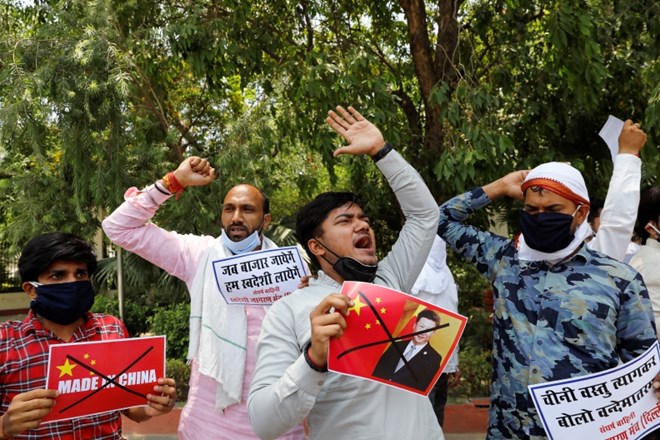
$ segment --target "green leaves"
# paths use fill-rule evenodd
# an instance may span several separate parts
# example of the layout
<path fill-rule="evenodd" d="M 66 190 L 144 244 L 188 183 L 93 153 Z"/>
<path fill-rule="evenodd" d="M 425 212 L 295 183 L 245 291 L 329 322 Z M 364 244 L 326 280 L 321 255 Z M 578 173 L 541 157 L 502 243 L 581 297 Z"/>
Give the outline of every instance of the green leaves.
<path fill-rule="evenodd" d="M 221 174 L 218 183 L 199 191 L 189 191 L 179 202 L 162 210 L 157 220 L 169 228 L 216 234 L 217 209 L 224 190 L 237 181 L 255 182 L 272 195 L 274 215 L 289 222 L 298 206 L 321 190 L 340 187 L 360 190 L 379 174 L 362 159 L 331 157 L 342 141 L 323 123 L 328 110 L 338 104 L 355 106 L 373 121 L 422 174 L 439 200 L 490 181 L 515 168 L 530 167 L 548 159 L 578 161 L 599 172 L 587 177 L 592 190 L 599 195 L 607 180 L 607 150 L 596 134 L 608 114 L 639 119 L 651 137 L 649 145 L 657 144 L 659 80 L 657 2 L 644 0 L 624 4 L 612 1 L 479 0 L 460 4 L 447 0 L 415 6 L 412 2 L 360 0 L 356 2 L 265 0 L 177 3 L 148 0 L 95 0 L 91 2 L 3 3 L 0 48 L 0 144 L 5 152 L 0 163 L 12 180 L 0 199 L 6 206 L 4 231 L 18 244 L 45 228 L 74 229 L 81 223 L 90 234 L 102 213 L 117 207 L 127 186 L 148 184 L 191 154 L 209 157 Z M 657 177 L 658 160 L 650 150 L 643 152 L 646 183 Z M 374 203 L 391 204 L 388 187 L 379 181 L 373 188 Z M 382 226 L 384 237 L 399 228 L 400 219 L 392 214 Z M 15 200 L 28 200 L 35 208 L 22 208 Z"/>

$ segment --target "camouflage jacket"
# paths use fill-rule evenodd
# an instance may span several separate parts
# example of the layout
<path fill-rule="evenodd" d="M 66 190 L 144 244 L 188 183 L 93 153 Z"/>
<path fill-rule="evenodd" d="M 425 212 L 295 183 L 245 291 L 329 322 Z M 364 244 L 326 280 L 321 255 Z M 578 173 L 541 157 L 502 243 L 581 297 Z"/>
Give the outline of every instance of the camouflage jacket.
<path fill-rule="evenodd" d="M 494 292 L 493 339 L 493 370 L 488 438 L 517 438 L 524 439 L 547 438 L 528 389 L 528 385 L 568 378 L 606 370 L 642 354 L 656 339 L 652 309 L 647 290 L 641 277 L 633 268 L 584 246 L 573 256 L 553 266 L 541 261 L 520 261 L 513 241 L 463 223 L 471 213 L 491 203 L 482 189 L 478 188 L 450 200 L 441 206 L 438 233 L 448 244 L 492 282 Z"/>

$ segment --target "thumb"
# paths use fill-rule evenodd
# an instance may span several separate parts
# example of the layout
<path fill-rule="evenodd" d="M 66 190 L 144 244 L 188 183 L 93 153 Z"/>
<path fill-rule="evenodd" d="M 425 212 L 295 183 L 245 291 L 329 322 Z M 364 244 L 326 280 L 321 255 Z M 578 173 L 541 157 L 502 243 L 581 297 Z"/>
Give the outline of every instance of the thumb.
<path fill-rule="evenodd" d="M 337 149 L 333 152 L 333 157 L 338 157 L 339 155 L 346 154 L 351 154 L 351 151 L 350 146 L 344 146 Z"/>

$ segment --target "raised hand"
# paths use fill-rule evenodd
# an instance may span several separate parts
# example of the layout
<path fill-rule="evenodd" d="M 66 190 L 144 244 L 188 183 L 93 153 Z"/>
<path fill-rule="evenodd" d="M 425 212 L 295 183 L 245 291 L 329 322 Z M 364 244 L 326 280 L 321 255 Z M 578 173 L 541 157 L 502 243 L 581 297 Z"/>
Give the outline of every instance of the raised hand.
<path fill-rule="evenodd" d="M 619 153 L 625 153 L 638 155 L 640 150 L 643 148 L 647 140 L 647 136 L 638 123 L 635 123 L 631 120 L 626 120 L 618 139 L 619 145 Z"/>
<path fill-rule="evenodd" d="M 484 186 L 483 189 L 486 194 L 491 200 L 495 200 L 503 196 L 507 196 L 519 200 L 523 200 L 524 196 L 521 189 L 521 186 L 530 170 L 521 170 L 510 173 L 495 181 Z"/>
<path fill-rule="evenodd" d="M 350 154 L 355 155 L 366 154 L 373 156 L 384 146 L 385 142 L 380 130 L 367 120 L 356 110 L 349 105 L 348 111 L 341 106 L 337 106 L 336 109 L 339 114 L 331 110 L 328 113 L 328 117 L 326 121 L 334 131 L 341 135 L 350 145 L 341 147 L 334 151 L 333 155 L 336 157 L 341 154 Z"/>
<path fill-rule="evenodd" d="M 175 179 L 184 187 L 193 186 L 202 186 L 212 182 L 215 177 L 215 170 L 207 160 L 199 157 L 193 156 L 184 160 L 174 172 Z"/>

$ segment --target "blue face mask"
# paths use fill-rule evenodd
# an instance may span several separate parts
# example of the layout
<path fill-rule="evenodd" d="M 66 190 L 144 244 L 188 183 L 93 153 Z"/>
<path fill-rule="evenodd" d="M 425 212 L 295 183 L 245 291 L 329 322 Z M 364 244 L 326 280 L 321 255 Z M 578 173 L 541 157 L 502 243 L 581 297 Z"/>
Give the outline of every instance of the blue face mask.
<path fill-rule="evenodd" d="M 223 228 L 221 235 L 221 239 L 224 245 L 234 254 L 242 254 L 253 250 L 261 245 L 260 228 L 259 228 L 243 240 L 237 242 L 230 239 Z"/>
<path fill-rule="evenodd" d="M 91 308 L 94 302 L 94 291 L 91 281 L 75 281 L 75 282 L 44 284 L 33 282 L 30 283 L 36 288 L 37 297 L 31 301 L 30 307 L 36 314 L 56 323 L 63 325 L 69 325 L 85 315 Z"/>

